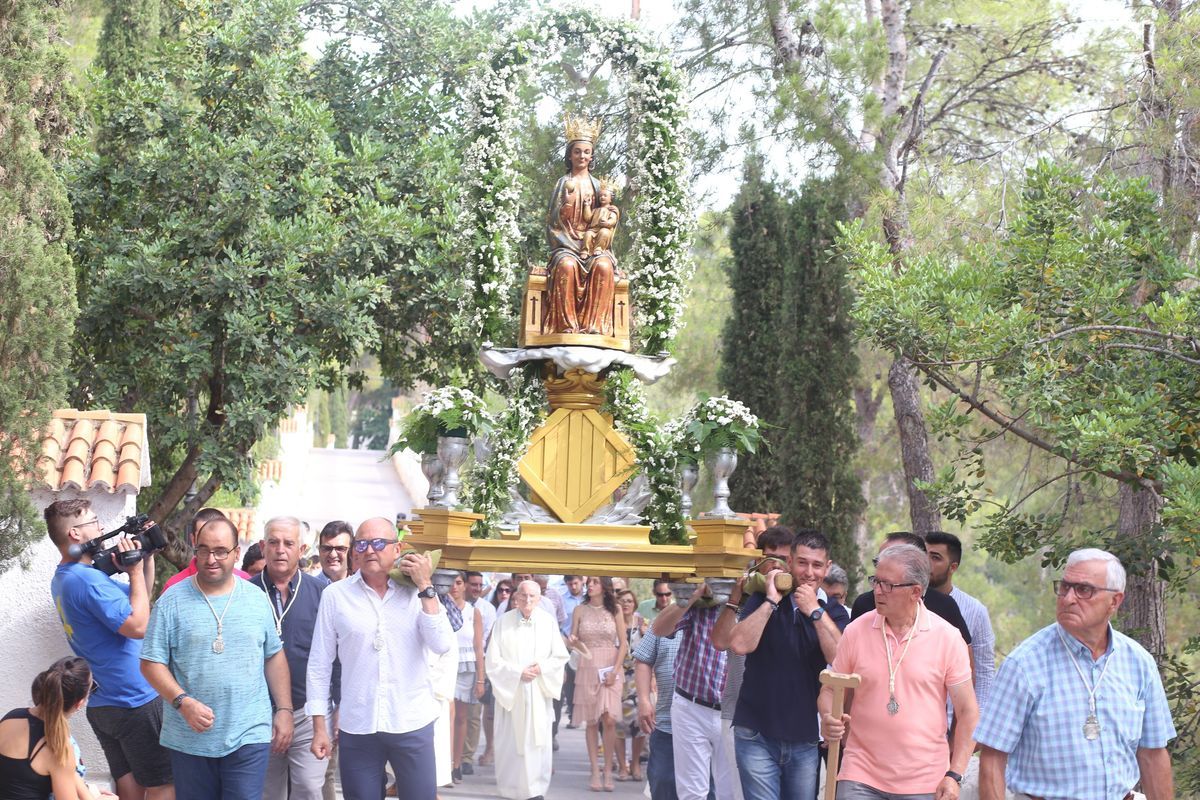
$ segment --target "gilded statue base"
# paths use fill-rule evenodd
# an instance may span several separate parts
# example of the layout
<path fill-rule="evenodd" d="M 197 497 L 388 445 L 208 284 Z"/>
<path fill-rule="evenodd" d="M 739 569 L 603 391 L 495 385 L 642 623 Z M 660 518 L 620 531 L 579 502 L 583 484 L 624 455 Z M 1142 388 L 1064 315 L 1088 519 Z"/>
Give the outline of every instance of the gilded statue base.
<path fill-rule="evenodd" d="M 615 282 L 613 304 L 613 335 L 543 332 L 547 303 L 547 276 L 543 270 L 537 269 L 529 275 L 522 305 L 520 330 L 518 341 L 520 347 L 559 346 L 586 346 L 615 349 L 627 352 L 631 351 L 630 332 L 631 308 L 629 298 L 629 281 L 623 277 Z"/>

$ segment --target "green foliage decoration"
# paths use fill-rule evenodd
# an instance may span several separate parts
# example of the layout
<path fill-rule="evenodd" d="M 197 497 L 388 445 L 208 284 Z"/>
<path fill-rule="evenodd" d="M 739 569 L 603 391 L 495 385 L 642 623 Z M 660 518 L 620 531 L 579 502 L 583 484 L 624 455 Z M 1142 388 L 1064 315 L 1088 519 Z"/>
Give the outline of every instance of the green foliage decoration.
<path fill-rule="evenodd" d="M 524 454 L 530 436 L 543 419 L 546 402 L 545 389 L 536 365 L 526 365 L 523 369 L 514 371 L 506 383 L 506 402 L 503 408 L 491 418 L 491 431 L 485 444 L 486 457 L 471 468 L 470 479 L 464 482 L 464 499 L 467 507 L 485 517 L 472 528 L 472 536 L 479 538 L 494 538 L 499 535 L 499 523 L 510 502 L 510 493 L 518 482 L 517 463 Z"/>
<path fill-rule="evenodd" d="M 686 439 L 680 419 L 664 423 L 651 414 L 647 406 L 643 389 L 630 369 L 620 369 L 609 372 L 604 383 L 606 399 L 605 411 L 613 415 L 616 428 L 628 437 L 637 455 L 637 467 L 647 478 L 652 498 L 643 515 L 646 523 L 651 526 L 651 542 L 666 544 L 685 544 L 688 538 L 682 511 L 682 499 L 679 483 L 680 455 Z"/>
<path fill-rule="evenodd" d="M 52 410 L 60 406 L 66 394 L 70 339 L 76 311 L 68 246 L 73 234 L 66 189 L 56 170 L 64 159 L 66 142 L 79 120 L 78 99 L 68 82 L 66 54 L 57 32 L 62 24 L 61 3 L 44 0 L 16 0 L 0 4 L 0 232 L 0 395 L 0 571 L 21 557 L 27 546 L 45 534 L 28 494 L 29 483 L 36 470 L 42 432 Z"/>

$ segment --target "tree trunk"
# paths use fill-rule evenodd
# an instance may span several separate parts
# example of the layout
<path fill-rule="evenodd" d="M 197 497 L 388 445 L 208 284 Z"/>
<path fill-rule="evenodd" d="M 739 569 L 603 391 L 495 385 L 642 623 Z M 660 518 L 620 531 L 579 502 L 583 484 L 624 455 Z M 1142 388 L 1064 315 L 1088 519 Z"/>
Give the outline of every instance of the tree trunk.
<path fill-rule="evenodd" d="M 220 481 L 211 476 L 191 499 L 180 508 L 171 513 L 161 525 L 168 539 L 168 547 L 163 551 L 163 556 L 178 569 L 183 569 L 191 558 L 190 543 L 187 536 L 188 524 L 197 511 L 204 506 L 220 486 Z"/>
<path fill-rule="evenodd" d="M 920 399 L 919 387 L 914 370 L 906 358 L 898 357 L 891 366 L 888 375 L 888 383 L 898 430 L 909 505 L 910 518 L 913 532 L 922 533 L 940 530 L 941 522 L 939 509 L 915 484 L 917 480 L 932 482 L 935 476 Z"/>
<path fill-rule="evenodd" d="M 1127 576 L 1126 595 L 1119 615 L 1122 631 L 1142 644 L 1160 662 L 1165 652 L 1165 582 L 1157 576 L 1159 553 L 1151 536 L 1159 523 L 1162 505 L 1162 498 L 1151 490 L 1123 482 L 1119 486 L 1118 533 L 1123 542 L 1133 544 L 1134 551 L 1149 558 L 1150 569 L 1132 569 Z M 1128 540 L 1142 540 L 1135 544 Z"/>

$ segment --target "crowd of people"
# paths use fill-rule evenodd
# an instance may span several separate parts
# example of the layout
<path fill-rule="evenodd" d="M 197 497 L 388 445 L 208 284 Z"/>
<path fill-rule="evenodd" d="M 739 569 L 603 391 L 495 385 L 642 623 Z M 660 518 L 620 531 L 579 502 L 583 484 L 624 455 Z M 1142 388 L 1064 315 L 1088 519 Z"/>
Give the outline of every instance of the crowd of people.
<path fill-rule="evenodd" d="M 55 502 L 45 510 L 49 535 L 63 556 L 49 587 L 74 657 L 58 661 L 34 679 L 31 708 L 13 710 L 0 721 L 0 800 L 89 800 L 107 793 L 88 783 L 70 732 L 71 717 L 82 708 L 104 752 L 119 800 L 332 799 L 337 784 L 346 800 L 398 797 L 432 800 L 481 766 L 494 764 L 497 795 L 515 800 L 538 800 L 549 790 L 560 724 L 585 731 L 592 792 L 612 792 L 616 781 L 644 781 L 651 800 L 814 800 L 830 748 L 841 755 L 839 768 L 824 776 L 841 800 L 1059 798 L 1074 800 L 1168 800 L 1174 793 L 1167 743 L 1176 735 L 1154 659 L 1110 624 L 1124 597 L 1125 571 L 1117 557 L 1095 548 L 1073 552 L 1056 582 L 1056 621 L 1018 646 L 997 670 L 988 608 L 953 584 L 964 554 L 954 534 L 892 532 L 881 542 L 867 591 L 851 601 L 846 572 L 830 561 L 828 540 L 820 531 L 769 527 L 728 597 L 717 598 L 705 582 L 682 598 L 663 579 L 641 603 L 622 577 L 459 572 L 443 595 L 434 588 L 431 557 L 405 547 L 396 521 L 331 522 L 317 535 L 317 565 L 308 564 L 302 521 L 288 516 L 269 519 L 255 553 L 242 553 L 237 528 L 216 509 L 201 509 L 188 530 L 195 556 L 153 602 L 154 558 L 121 566 L 125 581 L 93 568 L 84 544 L 101 534 L 97 517 L 85 499 Z"/>

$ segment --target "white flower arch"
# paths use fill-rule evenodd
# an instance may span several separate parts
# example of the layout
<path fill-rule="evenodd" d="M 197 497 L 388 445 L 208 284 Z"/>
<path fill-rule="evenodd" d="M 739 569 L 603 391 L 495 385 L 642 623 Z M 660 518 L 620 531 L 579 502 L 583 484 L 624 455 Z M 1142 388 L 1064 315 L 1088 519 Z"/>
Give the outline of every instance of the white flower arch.
<path fill-rule="evenodd" d="M 630 171 L 639 178 L 637 200 L 627 216 L 633 221 L 632 244 L 624 265 L 630 279 L 639 351 L 653 353 L 667 350 L 677 332 L 683 308 L 684 292 L 692 273 L 690 246 L 693 215 L 684 148 L 687 114 L 680 75 L 665 54 L 634 22 L 607 18 L 583 8 L 553 9 L 502 40 L 481 62 L 468 88 L 473 106 L 465 165 L 471 199 L 473 233 L 465 299 L 470 306 L 464 315 L 482 342 L 505 342 L 513 333 L 512 287 L 518 278 L 516 249 L 521 237 L 517 222 L 520 191 L 514 161 L 517 149 L 518 93 L 537 67 L 548 62 L 569 45 L 581 46 L 598 63 L 609 59 L 628 82 L 627 101 L 633 119 L 629 158 Z"/>

